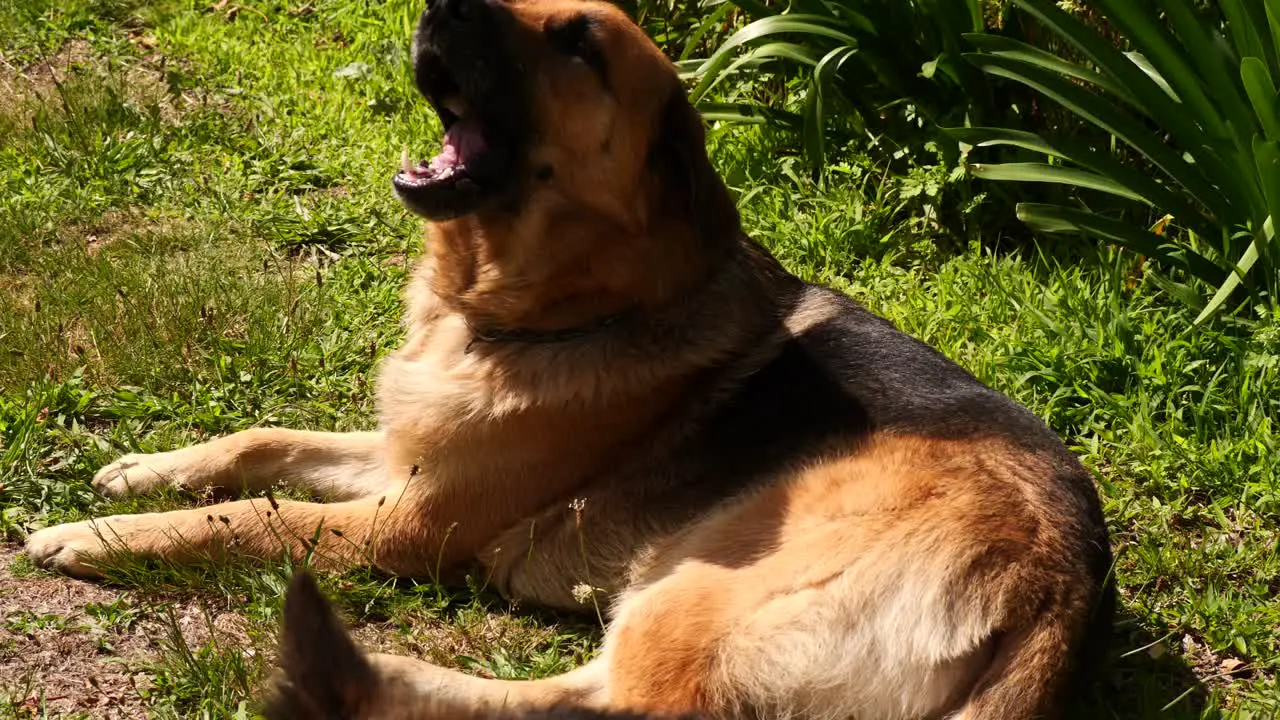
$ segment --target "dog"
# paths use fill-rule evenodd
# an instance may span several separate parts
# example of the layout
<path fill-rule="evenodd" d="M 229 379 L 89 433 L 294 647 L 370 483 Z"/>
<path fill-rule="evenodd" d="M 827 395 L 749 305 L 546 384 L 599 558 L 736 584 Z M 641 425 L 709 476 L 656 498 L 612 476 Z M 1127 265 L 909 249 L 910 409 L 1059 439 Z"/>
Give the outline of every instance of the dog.
<path fill-rule="evenodd" d="M 167 513 L 114 516 L 46 528 L 28 537 L 27 551 L 38 565 L 93 578 L 118 550 L 167 562 L 285 556 L 328 572 L 369 564 L 391 574 L 451 581 L 464 571 L 481 571 L 489 586 L 521 603 L 570 610 L 604 608 L 608 626 L 598 658 L 567 674 L 525 683 L 480 679 L 403 657 L 370 655 L 369 664 L 408 693 L 470 713 L 539 712 L 552 708 L 734 718 L 1011 720 L 1060 716 L 1109 629 L 1114 598 L 1108 533 L 1092 477 L 1040 418 L 843 294 L 801 281 L 744 233 L 733 197 L 708 159 L 703 124 L 669 60 L 619 8 L 594 0 L 437 0 L 419 19 L 412 52 L 416 85 L 446 127 L 442 151 L 427 162 L 404 161 L 391 182 L 402 204 L 427 220 L 426 251 L 406 291 L 406 339 L 379 371 L 379 430 L 341 434 L 261 427 L 170 452 L 126 455 L 93 478 L 100 491 L 117 497 L 169 484 L 193 490 L 267 491 L 277 483 L 317 496 L 320 502 L 252 498 Z"/>

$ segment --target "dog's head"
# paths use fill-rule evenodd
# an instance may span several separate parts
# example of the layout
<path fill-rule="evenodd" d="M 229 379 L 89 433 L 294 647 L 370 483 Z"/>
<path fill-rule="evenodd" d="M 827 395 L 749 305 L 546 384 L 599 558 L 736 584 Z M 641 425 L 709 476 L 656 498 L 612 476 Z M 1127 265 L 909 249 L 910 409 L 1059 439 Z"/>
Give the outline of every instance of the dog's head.
<path fill-rule="evenodd" d="M 618 7 L 590 0 L 436 0 L 423 14 L 415 34 L 413 54 L 417 86 L 440 117 L 446 131 L 440 154 L 414 165 L 407 156 L 393 181 L 398 197 L 410 210 L 432 221 L 434 234 L 463 222 L 467 237 L 522 248 L 498 247 L 492 254 L 546 253 L 544 257 L 570 259 L 582 269 L 587 255 L 644 261 L 658 237 L 671 245 L 668 259 L 708 246 L 726 248 L 738 239 L 738 216 L 734 203 L 707 158 L 702 120 L 688 101 L 672 63 Z M 688 246 L 676 253 L 676 242 Z"/>

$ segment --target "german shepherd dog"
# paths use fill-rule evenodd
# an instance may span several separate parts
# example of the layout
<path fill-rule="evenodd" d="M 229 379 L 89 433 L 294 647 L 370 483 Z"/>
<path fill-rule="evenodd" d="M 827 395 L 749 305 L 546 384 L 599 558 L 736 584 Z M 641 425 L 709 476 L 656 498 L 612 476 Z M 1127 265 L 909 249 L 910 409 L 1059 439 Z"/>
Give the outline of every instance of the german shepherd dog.
<path fill-rule="evenodd" d="M 474 713 L 559 707 L 736 718 L 1011 720 L 1059 715 L 1093 639 L 1110 627 L 1109 540 L 1092 476 L 1036 416 L 842 294 L 800 281 L 743 233 L 734 200 L 708 160 L 703 126 L 671 63 L 619 8 L 592 0 L 438 0 L 421 16 L 413 48 L 416 84 L 447 127 L 442 152 L 426 163 L 405 162 L 392 183 L 402 203 L 427 220 L 426 252 L 406 295 L 407 338 L 379 371 L 379 430 L 346 434 L 257 428 L 175 451 L 124 457 L 96 474 L 96 487 L 117 497 L 164 485 L 263 492 L 278 482 L 326 502 L 249 499 L 166 513 L 113 516 L 40 530 L 26 544 L 38 565 L 93 577 L 116 550 L 167 561 L 287 555 L 330 571 L 369 563 L 391 574 L 423 577 L 475 568 L 500 592 L 525 604 L 582 610 L 584 594 L 596 597 L 609 613 L 600 656 L 565 676 L 527 682 L 487 681 L 400 657 L 370 656 L 370 666 L 440 704 Z"/>

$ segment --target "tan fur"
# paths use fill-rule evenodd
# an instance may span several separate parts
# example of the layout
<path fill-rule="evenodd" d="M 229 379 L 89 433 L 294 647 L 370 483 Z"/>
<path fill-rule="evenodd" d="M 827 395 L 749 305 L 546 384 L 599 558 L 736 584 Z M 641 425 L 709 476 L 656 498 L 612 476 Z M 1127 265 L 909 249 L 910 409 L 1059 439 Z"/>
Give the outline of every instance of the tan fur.
<path fill-rule="evenodd" d="M 690 218 L 672 213 L 670 191 L 648 166 L 661 112 L 678 85 L 670 62 L 613 6 L 571 0 L 508 2 L 525 38 L 537 38 L 546 24 L 583 12 L 593 13 L 609 63 L 608 92 L 580 65 L 551 62 L 534 78 L 539 142 L 529 152 L 558 169 L 553 180 L 531 190 L 517 215 L 476 214 L 429 224 L 427 251 L 406 293 L 407 340 L 380 370 L 378 432 L 339 434 L 259 428 L 169 453 L 127 456 L 101 470 L 94 482 L 105 494 L 126 495 L 169 484 L 186 488 L 264 491 L 278 482 L 319 496 L 317 503 L 252 499 L 166 513 L 118 516 L 48 528 L 30 536 L 27 549 L 38 563 L 84 577 L 96 577 L 113 548 L 176 562 L 205 557 L 306 558 L 334 570 L 369 563 L 398 574 L 429 577 L 479 561 L 498 590 L 525 601 L 581 610 L 579 587 L 598 588 L 611 620 L 601 656 L 569 676 L 529 682 L 484 681 L 401 657 L 373 657 L 377 686 L 394 694 L 350 710 L 350 717 L 388 717 L 368 708 L 450 707 L 450 717 L 561 706 L 744 718 L 1002 720 L 1052 714 L 1096 591 L 1062 524 L 1062 501 L 1043 489 L 1054 462 L 1003 438 L 951 440 L 887 431 L 837 438 L 748 493 L 731 497 L 686 524 L 636 516 L 604 491 L 609 479 L 659 476 L 694 413 L 685 399 L 759 370 L 789 340 L 834 317 L 840 309 L 801 286 L 755 245 L 704 242 Z M 552 330 L 577 327 L 626 310 L 646 318 L 643 328 L 570 345 L 474 345 L 478 326 Z M 533 58 L 552 51 L 526 39 L 521 51 Z"/>

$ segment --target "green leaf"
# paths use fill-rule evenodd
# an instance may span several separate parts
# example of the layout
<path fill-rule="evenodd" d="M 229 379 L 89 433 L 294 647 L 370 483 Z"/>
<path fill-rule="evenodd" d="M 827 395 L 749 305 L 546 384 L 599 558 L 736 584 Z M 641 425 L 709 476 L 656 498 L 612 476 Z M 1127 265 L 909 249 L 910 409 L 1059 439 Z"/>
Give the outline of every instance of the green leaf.
<path fill-rule="evenodd" d="M 1160 138 L 1105 99 L 1040 67 L 1015 59 L 985 54 L 967 55 L 971 62 L 992 74 L 1021 82 L 1052 98 L 1083 118 L 1115 136 L 1142 154 L 1203 203 L 1221 220 L 1234 217 L 1231 203 L 1202 173 L 1200 167 L 1189 164 Z M 1214 169 L 1224 175 L 1228 172 L 1219 163 Z M 1216 173 L 1215 180 L 1221 182 Z"/>
<path fill-rule="evenodd" d="M 1129 0 L 1096 0 L 1104 13 L 1152 63 L 1186 103 L 1183 113 L 1158 118 L 1176 137 L 1180 146 L 1191 154 L 1238 210 L 1237 217 L 1251 215 L 1251 208 L 1262 202 L 1256 183 L 1249 181 L 1253 173 L 1250 144 L 1257 123 L 1239 80 L 1238 60 L 1234 59 L 1225 41 L 1204 14 L 1196 11 L 1190 0 L 1158 0 L 1158 6 L 1165 11 L 1166 19 L 1160 19 L 1151 4 Z M 1200 134 L 1187 134 L 1186 122 L 1203 129 Z"/>
<path fill-rule="evenodd" d="M 1090 172 L 1067 167 L 1040 163 L 1005 163 L 992 165 L 984 164 L 973 164 L 970 169 L 976 177 L 991 180 L 1054 183 L 1096 190 L 1150 205 L 1150 201 L 1141 195 L 1132 191 L 1108 177 Z"/>
<path fill-rule="evenodd" d="M 805 113 L 805 147 L 811 163 L 814 169 L 822 169 L 825 164 L 826 110 L 826 93 L 832 86 L 834 77 L 838 72 L 840 64 L 855 51 L 850 48 L 843 47 L 832 50 L 820 60 L 815 68 Z"/>
<path fill-rule="evenodd" d="M 1132 61 L 1175 102 L 1181 102 L 1174 90 L 1147 59 L 1144 55 L 1136 51 L 1130 51 L 1123 54 Z"/>
<path fill-rule="evenodd" d="M 1265 64 L 1257 57 L 1245 57 L 1241 64 L 1241 78 L 1260 124 L 1267 137 L 1273 140 L 1280 140 L 1280 102 L 1277 98 L 1275 86 Z"/>
<path fill-rule="evenodd" d="M 1177 32 L 1176 36 L 1168 30 L 1151 3 L 1135 3 L 1130 0 L 1097 0 L 1107 18 L 1120 28 L 1126 37 L 1150 62 L 1181 98 L 1192 118 L 1214 137 L 1224 139 L 1232 137 L 1224 117 L 1239 119 L 1242 102 L 1234 83 L 1234 72 L 1222 59 L 1205 27 L 1206 23 L 1185 0 L 1160 0 Z"/>
<path fill-rule="evenodd" d="M 1073 45 L 1098 67 L 1103 74 L 1111 76 L 1137 98 L 1144 113 L 1165 123 L 1189 147 L 1201 141 L 1205 132 L 1220 138 L 1228 137 L 1224 123 L 1195 80 L 1195 75 L 1172 47 L 1161 23 L 1151 19 L 1149 10 L 1133 0 L 1119 0 L 1115 3 L 1097 0 L 1105 8 L 1107 19 L 1124 23 L 1127 39 L 1137 45 L 1194 112 L 1194 120 L 1206 124 L 1201 129 L 1186 115 L 1187 110 L 1176 103 L 1130 59 L 1094 30 L 1060 9 L 1050 0 L 1013 0 L 1016 5 L 1030 13 Z"/>
<path fill-rule="evenodd" d="M 732 10 L 734 6 L 727 2 L 718 7 L 693 29 L 678 59 L 687 60 L 709 31 L 721 23 Z"/>
<path fill-rule="evenodd" d="M 1268 222 L 1280 217 L 1280 141 L 1268 141 L 1256 136 L 1254 143 L 1254 155 L 1262 190 L 1267 205 L 1262 217 L 1254 217 L 1255 227 L 1262 227 Z M 1280 248 L 1275 248 L 1273 243 L 1268 243 L 1262 249 L 1262 255 L 1270 261 L 1280 258 Z"/>
<path fill-rule="evenodd" d="M 1262 25 L 1263 18 L 1252 13 L 1253 7 L 1248 7 L 1239 0 L 1219 0 L 1222 11 L 1227 20 L 1227 27 L 1230 32 L 1237 54 L 1241 57 L 1254 57 L 1265 61 L 1268 57 L 1269 37 L 1265 42 L 1258 31 Z M 1256 9 L 1261 10 L 1261 3 L 1249 2 L 1249 6 L 1257 5 Z"/>
<path fill-rule="evenodd" d="M 779 14 L 758 0 L 728 0 L 734 5 L 741 9 L 750 16 L 754 18 L 762 18 Z"/>
<path fill-rule="evenodd" d="M 730 103 L 702 102 L 697 104 L 697 109 L 707 121 L 720 121 L 747 124 L 766 124 L 792 131 L 800 131 L 803 127 L 803 121 L 800 115 L 793 113 L 777 110 L 767 106 L 744 103 Z"/>
<path fill-rule="evenodd" d="M 1055 205 L 1031 203 L 1020 203 L 1016 208 L 1018 218 L 1034 230 L 1049 233 L 1082 233 L 1114 242 L 1135 252 L 1153 258 L 1170 266 L 1182 268 L 1201 280 L 1217 285 L 1223 282 L 1225 274 L 1218 266 L 1190 248 L 1173 246 L 1160 236 L 1119 221 L 1084 211 Z"/>
<path fill-rule="evenodd" d="M 816 78 L 811 78 L 808 85 L 808 89 L 802 111 L 804 125 L 802 139 L 805 155 L 812 168 L 821 169 L 825 163 L 825 132 L 822 91 L 820 84 Z"/>
<path fill-rule="evenodd" d="M 1171 190 L 1168 186 L 1155 181 L 1151 175 L 1113 157 L 1109 148 L 1094 148 L 1080 140 L 1051 136 L 1047 137 L 1028 132 L 1000 128 L 966 127 L 962 128 L 940 128 L 941 132 L 958 141 L 975 147 L 1012 146 L 1064 159 L 1107 177 L 1134 193 L 1140 195 L 1156 208 L 1174 215 L 1179 223 L 1206 237 L 1216 237 L 1221 234 L 1217 224 L 1205 215 L 1200 208 L 1188 200 L 1186 195 Z"/>
<path fill-rule="evenodd" d="M 1230 296 L 1241 284 L 1243 280 L 1258 258 L 1258 247 L 1257 240 L 1251 242 L 1236 265 L 1235 271 L 1230 273 L 1193 322 L 1193 325 L 1199 325 L 1218 311 Z"/>
<path fill-rule="evenodd" d="M 1185 0 L 1158 0 L 1189 45 L 1181 47 L 1148 3 L 1129 0 L 1096 0 L 1107 19 L 1122 30 L 1127 40 L 1143 53 L 1184 102 L 1178 104 L 1107 39 L 1057 7 L 1051 0 L 1012 0 L 1058 31 L 1095 63 L 1103 74 L 1112 75 L 1140 99 L 1146 112 L 1174 137 L 1179 146 L 1190 155 L 1230 206 L 1240 208 L 1235 216 L 1246 214 L 1248 206 L 1259 201 L 1256 185 L 1246 181 L 1250 174 L 1247 157 L 1252 118 L 1237 79 L 1237 69 L 1225 62 L 1222 49 L 1207 36 L 1203 21 Z M 1234 216 L 1215 208 L 1215 214 L 1227 219 Z M 1196 66 L 1189 65 L 1187 57 L 1197 58 Z M 1203 79 L 1196 71 L 1205 70 Z M 1205 94 L 1206 86 L 1213 100 Z"/>
<path fill-rule="evenodd" d="M 963 38 L 979 49 L 997 55 L 1021 60 L 1046 69 L 1093 84 L 1115 95 L 1136 108 L 1145 112 L 1143 106 L 1124 86 L 1107 76 L 1020 41 L 1002 36 L 979 33 L 966 33 Z"/>
<path fill-rule="evenodd" d="M 744 27 L 726 40 L 701 66 L 698 71 L 703 77 L 689 95 L 696 102 L 716 80 L 719 72 L 730 63 L 732 54 L 738 47 L 762 38 L 782 34 L 794 34 L 814 36 L 835 41 L 846 47 L 856 47 L 857 41 L 852 35 L 832 25 L 832 18 L 813 15 L 778 15 L 757 20 Z"/>
<path fill-rule="evenodd" d="M 1278 56 L 1272 60 L 1272 66 L 1280 70 L 1280 0 L 1265 0 L 1265 7 L 1264 11 L 1271 34 L 1272 44 L 1272 48 Z"/>
<path fill-rule="evenodd" d="M 1201 164 L 1224 163 L 1224 171 L 1215 173 L 1216 182 L 1241 210 L 1241 215 L 1251 215 L 1251 208 L 1263 202 L 1256 183 L 1248 181 L 1253 174 L 1250 144 L 1257 124 L 1239 79 L 1239 62 L 1225 39 L 1203 14 L 1196 12 L 1188 0 L 1160 0 L 1169 22 L 1183 40 L 1187 56 L 1195 59 L 1194 68 L 1199 72 L 1201 84 L 1218 107 L 1218 112 L 1226 125 L 1230 145 L 1218 139 L 1213 142 L 1215 152 L 1211 154 L 1203 147 L 1180 140 Z M 1118 2 L 1124 8 L 1130 7 L 1123 2 Z"/>
<path fill-rule="evenodd" d="M 803 14 L 823 16 L 832 19 L 839 19 L 838 11 L 843 9 L 839 3 L 829 3 L 824 0 L 789 0 L 787 12 L 792 15 L 799 15 Z"/>
<path fill-rule="evenodd" d="M 673 63 L 676 68 L 678 77 L 684 80 L 692 79 L 698 77 L 702 72 L 701 68 L 706 63 L 705 59 L 698 58 L 696 59 L 678 60 Z"/>
<path fill-rule="evenodd" d="M 961 3 L 954 0 L 921 0 L 920 4 L 922 12 L 935 19 L 944 45 L 966 33 L 981 32 L 984 28 L 984 20 L 978 0 L 967 0 Z M 947 49 L 959 52 L 959 47 L 951 47 Z"/>
<path fill-rule="evenodd" d="M 769 60 L 779 59 L 790 60 L 804 65 L 815 66 L 821 58 L 820 54 L 805 46 L 794 43 L 779 42 L 765 44 L 752 49 L 736 59 L 721 71 L 715 77 L 705 88 L 702 94 L 704 96 L 718 85 L 720 81 L 730 76 L 743 66 L 756 65 Z"/>

